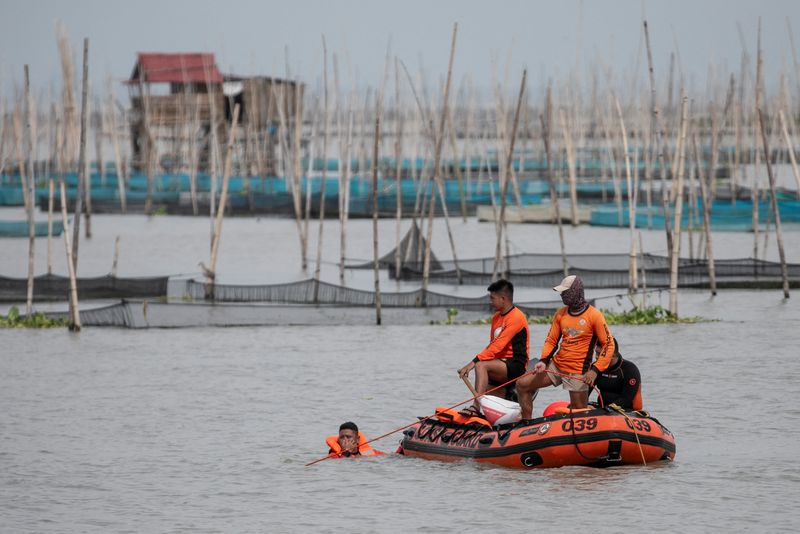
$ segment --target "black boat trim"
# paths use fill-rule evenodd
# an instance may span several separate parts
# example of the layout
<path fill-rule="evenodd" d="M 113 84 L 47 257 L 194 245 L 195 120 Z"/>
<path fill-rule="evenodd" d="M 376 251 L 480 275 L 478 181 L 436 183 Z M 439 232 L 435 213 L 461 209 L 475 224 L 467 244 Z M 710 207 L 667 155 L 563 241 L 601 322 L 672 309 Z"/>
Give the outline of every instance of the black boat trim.
<path fill-rule="evenodd" d="M 525 453 L 557 446 L 591 443 L 600 441 L 615 440 L 622 440 L 637 443 L 636 434 L 632 432 L 614 430 L 553 437 L 502 447 L 477 449 L 467 447 L 447 446 L 425 443 L 410 439 L 404 439 L 401 444 L 404 450 L 415 451 L 424 453 L 471 458 L 492 458 Z M 670 453 L 675 453 L 675 444 L 661 438 L 641 434 L 637 437 L 639 443 L 661 448 Z"/>

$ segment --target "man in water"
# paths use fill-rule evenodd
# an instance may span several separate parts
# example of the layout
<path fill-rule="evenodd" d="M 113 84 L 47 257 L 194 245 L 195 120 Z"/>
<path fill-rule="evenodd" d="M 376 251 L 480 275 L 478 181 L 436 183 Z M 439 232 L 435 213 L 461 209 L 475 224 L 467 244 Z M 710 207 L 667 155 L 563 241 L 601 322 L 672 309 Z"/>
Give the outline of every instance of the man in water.
<path fill-rule="evenodd" d="M 588 407 L 588 389 L 599 374 L 608 368 L 613 351 L 614 341 L 602 313 L 585 301 L 583 281 L 577 275 L 571 275 L 564 278 L 560 284 L 552 288 L 559 293 L 565 306 L 556 312 L 549 332 L 541 352 L 541 357 L 534 367 L 535 373 L 522 377 L 517 383 L 517 388 L 522 418 L 531 419 L 533 398 L 538 389 L 551 385 L 556 386 L 561 385 L 569 392 L 571 409 L 580 409 Z M 596 360 L 592 364 L 592 358 L 598 345 L 600 349 Z"/>
<path fill-rule="evenodd" d="M 615 404 L 626 410 L 642 410 L 642 404 L 640 371 L 633 362 L 623 359 L 619 351 L 619 342 L 615 338 L 615 349 L 608 368 L 597 376 L 595 384 L 599 391 L 604 405 Z"/>
<path fill-rule="evenodd" d="M 339 426 L 339 436 L 330 436 L 326 439 L 326 443 L 329 447 L 329 455 L 335 457 L 370 456 L 378 456 L 386 454 L 374 449 L 365 441 L 367 441 L 363 434 L 359 431 L 357 425 L 353 422 L 348 421 Z"/>
<path fill-rule="evenodd" d="M 498 385 L 518 377 L 524 373 L 529 359 L 529 330 L 527 316 L 513 304 L 513 283 L 501 278 L 488 287 L 490 303 L 495 312 L 492 318 L 490 334 L 490 343 L 468 363 L 458 370 L 459 377 L 465 378 L 471 370 L 475 369 L 475 388 L 478 394 L 484 394 L 492 383 Z M 476 398 L 474 406 L 464 411 L 464 415 L 475 415 L 480 413 L 480 406 Z M 497 396 L 502 397 L 504 392 L 499 390 Z"/>

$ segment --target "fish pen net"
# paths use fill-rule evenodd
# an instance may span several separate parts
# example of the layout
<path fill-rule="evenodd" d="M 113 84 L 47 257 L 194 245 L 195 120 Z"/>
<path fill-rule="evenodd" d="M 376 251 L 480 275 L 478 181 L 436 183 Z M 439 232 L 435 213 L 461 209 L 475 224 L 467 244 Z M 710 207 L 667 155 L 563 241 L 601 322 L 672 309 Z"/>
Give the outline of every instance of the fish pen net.
<path fill-rule="evenodd" d="M 346 325 L 369 324 L 375 320 L 373 306 L 268 302 L 202 302 L 150 300 L 124 300 L 118 303 L 80 312 L 82 326 L 95 326 L 135 328 L 223 327 L 236 326 Z M 384 307 L 382 312 L 383 324 L 419 324 L 442 323 L 453 318 L 452 308 L 463 312 L 458 316 L 460 320 L 486 319 L 491 314 L 486 297 L 471 299 L 432 294 L 437 296 L 439 304 L 425 307 Z M 531 316 L 552 316 L 561 305 L 559 301 L 521 303 L 517 305 L 522 311 Z M 46 316 L 65 320 L 68 316 L 67 312 L 48 312 Z"/>
<path fill-rule="evenodd" d="M 393 267 L 396 263 L 398 259 L 398 249 L 400 265 L 411 263 L 422 265 L 427 242 L 422 235 L 415 221 L 412 225 L 398 245 L 387 254 L 379 258 L 378 263 L 381 268 Z M 374 261 L 360 261 L 347 265 L 346 268 L 351 269 L 374 269 Z M 433 270 L 439 270 L 444 268 L 435 255 L 432 250 L 430 253 L 429 268 Z"/>
<path fill-rule="evenodd" d="M 179 290 L 181 299 L 188 301 L 198 301 L 209 300 L 220 303 L 267 303 L 333 305 L 344 307 L 373 307 L 376 303 L 376 295 L 373 291 L 354 289 L 311 279 L 291 283 L 277 284 L 251 285 L 214 284 L 212 289 L 202 282 L 188 279 L 183 281 L 184 287 Z M 486 297 L 461 297 L 418 289 L 406 292 L 381 292 L 381 307 L 386 308 L 418 308 L 422 307 L 449 308 L 472 311 L 489 311 L 489 304 Z M 539 316 L 553 314 L 561 305 L 560 301 L 550 301 L 517 303 L 518 307 L 527 314 Z"/>
<path fill-rule="evenodd" d="M 77 279 L 77 291 L 81 299 L 91 299 L 165 297 L 167 294 L 168 276 L 124 278 L 107 275 L 106 276 Z M 69 289 L 69 278 L 64 276 L 49 274 L 34 277 L 33 298 L 38 301 L 59 301 L 68 299 Z M 25 301 L 27 297 L 27 278 L 12 278 L 0 276 L 0 302 L 16 302 Z"/>
<path fill-rule="evenodd" d="M 564 276 L 563 261 L 561 254 L 519 254 L 504 257 L 498 264 L 497 273 L 522 287 L 552 287 L 558 284 Z M 598 288 L 614 288 L 629 287 L 629 254 L 615 254 L 571 254 L 566 257 L 568 272 L 582 277 L 587 287 Z M 715 260 L 715 274 L 718 288 L 770 287 L 780 285 L 782 278 L 780 263 L 748 258 Z M 651 254 L 637 255 L 638 285 L 653 288 L 668 287 L 670 282 L 669 257 Z M 458 260 L 462 284 L 486 285 L 491 283 L 495 264 L 494 258 Z M 708 260 L 680 258 L 678 273 L 678 286 L 686 288 L 704 287 L 709 284 Z M 459 278 L 454 261 L 439 260 L 440 269 L 430 269 L 430 282 L 450 284 L 458 283 Z M 422 280 L 423 267 L 420 263 L 406 262 L 401 268 L 399 279 L 404 280 Z M 789 281 L 794 285 L 800 284 L 800 264 L 788 264 Z M 389 278 L 396 278 L 394 269 L 389 267 Z"/>

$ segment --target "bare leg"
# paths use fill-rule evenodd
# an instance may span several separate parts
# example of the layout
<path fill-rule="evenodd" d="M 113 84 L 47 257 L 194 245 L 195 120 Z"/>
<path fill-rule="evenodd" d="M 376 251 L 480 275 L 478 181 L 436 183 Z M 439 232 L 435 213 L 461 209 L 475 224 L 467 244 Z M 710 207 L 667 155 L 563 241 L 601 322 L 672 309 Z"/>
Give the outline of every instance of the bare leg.
<path fill-rule="evenodd" d="M 569 391 L 570 399 L 570 406 L 573 410 L 576 409 L 580 409 L 588 407 L 588 392 L 579 392 Z"/>
<path fill-rule="evenodd" d="M 521 409 L 521 416 L 523 420 L 527 419 L 531 419 L 533 402 L 534 397 L 538 389 L 553 385 L 546 373 L 542 372 L 537 374 L 529 375 L 523 377 L 517 381 L 517 389 L 518 399 Z"/>
<path fill-rule="evenodd" d="M 507 365 L 501 360 L 487 360 L 478 362 L 475 367 L 475 389 L 480 395 L 487 391 L 490 379 L 499 384 L 505 383 L 508 380 L 507 375 Z M 475 407 L 479 409 L 480 407 L 477 398 L 474 403 Z"/>

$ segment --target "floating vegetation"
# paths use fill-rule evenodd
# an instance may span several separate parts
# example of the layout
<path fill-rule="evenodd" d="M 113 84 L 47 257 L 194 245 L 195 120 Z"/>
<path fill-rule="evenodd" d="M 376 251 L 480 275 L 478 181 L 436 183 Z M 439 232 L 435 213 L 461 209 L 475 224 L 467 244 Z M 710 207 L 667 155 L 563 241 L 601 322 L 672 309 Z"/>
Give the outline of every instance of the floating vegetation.
<path fill-rule="evenodd" d="M 693 324 L 704 320 L 704 318 L 697 316 L 691 316 L 679 317 L 671 313 L 666 309 L 658 305 L 644 307 L 635 307 L 631 310 L 620 312 L 616 312 L 608 310 L 601 310 L 605 316 L 606 320 L 609 325 L 638 325 L 661 324 Z"/>
<path fill-rule="evenodd" d="M 456 321 L 455 318 L 458 314 L 458 310 L 453 307 L 447 308 L 447 319 L 441 320 L 431 320 L 430 325 L 476 325 L 491 324 L 491 317 L 462 321 Z"/>
<path fill-rule="evenodd" d="M 702 317 L 696 316 L 679 317 L 672 314 L 666 309 L 658 305 L 653 306 L 637 307 L 627 311 L 617 312 L 605 309 L 601 310 L 609 325 L 640 325 L 663 324 L 692 324 L 706 320 Z M 450 307 L 447 311 L 447 320 L 431 321 L 432 325 L 480 325 L 491 324 L 491 317 L 468 321 L 454 321 L 459 311 Z M 528 316 L 528 324 L 549 325 L 553 321 L 551 316 L 532 317 Z"/>
<path fill-rule="evenodd" d="M 17 307 L 12 307 L 5 316 L 0 315 L 0 328 L 49 328 L 64 327 L 68 326 L 68 321 L 66 318 L 58 319 L 51 318 L 41 312 L 35 312 L 29 317 L 21 315 Z"/>

